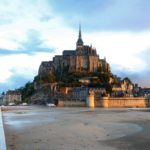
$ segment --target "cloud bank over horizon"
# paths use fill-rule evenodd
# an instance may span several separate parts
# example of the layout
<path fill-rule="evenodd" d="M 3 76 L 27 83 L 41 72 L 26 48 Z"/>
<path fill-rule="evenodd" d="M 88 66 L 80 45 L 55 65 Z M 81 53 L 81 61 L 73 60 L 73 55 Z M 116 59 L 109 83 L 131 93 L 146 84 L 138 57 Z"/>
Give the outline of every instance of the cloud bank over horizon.
<path fill-rule="evenodd" d="M 78 34 L 78 23 L 81 21 L 83 38 L 84 43 L 89 45 L 92 44 L 96 49 L 101 58 L 106 57 L 108 62 L 110 63 L 112 72 L 122 77 L 128 76 L 135 82 L 139 83 L 142 86 L 150 86 L 150 80 L 149 75 L 150 71 L 149 67 L 150 41 L 149 43 L 150 35 L 150 16 L 148 15 L 150 12 L 150 1 L 148 0 L 143 1 L 139 0 L 129 1 L 131 0 L 104 0 L 87 1 L 85 0 L 61 0 L 58 2 L 55 0 L 28 0 L 24 1 L 16 0 L 0 0 L 0 68 L 1 72 L 0 81 L 0 92 L 10 89 L 14 89 L 19 87 L 29 81 L 32 81 L 35 75 L 37 75 L 39 66 L 42 60 L 43 61 L 51 60 L 54 55 L 60 55 L 64 49 L 75 49 L 75 46 Z"/>

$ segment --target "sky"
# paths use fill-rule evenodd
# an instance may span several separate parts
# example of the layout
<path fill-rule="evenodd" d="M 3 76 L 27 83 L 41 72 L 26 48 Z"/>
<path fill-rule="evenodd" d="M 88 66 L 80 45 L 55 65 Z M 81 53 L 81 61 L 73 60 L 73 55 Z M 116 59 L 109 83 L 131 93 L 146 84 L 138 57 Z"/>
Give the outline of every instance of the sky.
<path fill-rule="evenodd" d="M 0 0 L 0 76 L 0 92 L 18 88 L 22 86 L 27 82 L 33 80 L 38 73 L 38 69 L 41 61 L 49 61 L 56 55 L 61 55 L 63 50 L 71 49 L 75 49 L 78 34 L 79 22 L 82 26 L 82 38 L 85 44 L 94 46 L 101 59 L 105 57 L 110 65 L 112 73 L 117 75 L 123 78 L 127 76 L 135 83 L 139 83 L 140 86 L 145 87 L 150 87 L 150 60 L 149 62 L 150 54 L 150 0 L 94 0 L 90 1 L 84 0 Z"/>

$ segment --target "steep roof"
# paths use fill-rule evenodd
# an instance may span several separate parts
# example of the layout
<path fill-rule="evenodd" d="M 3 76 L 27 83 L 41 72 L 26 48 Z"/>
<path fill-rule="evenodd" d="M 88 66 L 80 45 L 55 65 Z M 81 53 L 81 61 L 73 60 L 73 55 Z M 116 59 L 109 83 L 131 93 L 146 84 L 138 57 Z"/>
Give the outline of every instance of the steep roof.
<path fill-rule="evenodd" d="M 75 56 L 76 55 L 76 51 L 74 50 L 64 50 L 63 52 L 63 56 Z"/>

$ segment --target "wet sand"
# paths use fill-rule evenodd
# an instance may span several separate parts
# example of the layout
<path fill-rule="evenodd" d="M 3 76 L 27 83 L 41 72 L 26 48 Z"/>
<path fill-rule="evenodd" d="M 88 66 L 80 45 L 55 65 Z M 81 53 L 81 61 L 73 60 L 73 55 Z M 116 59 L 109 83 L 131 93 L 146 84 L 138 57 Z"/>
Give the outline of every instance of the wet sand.
<path fill-rule="evenodd" d="M 150 123 L 149 119 L 148 121 L 144 120 L 146 121 L 136 122 L 135 120 L 134 124 L 135 123 L 142 127 L 142 131 L 131 135 L 122 137 L 116 140 L 103 141 L 99 141 L 102 143 L 100 144 L 108 145 L 112 145 L 112 147 L 114 147 L 119 150 L 119 149 L 122 150 L 130 150 L 128 149 L 135 150 L 149 150 L 150 148 Z"/>
<path fill-rule="evenodd" d="M 97 108 L 93 110 L 86 108 L 53 108 L 38 106 L 21 106 L 17 107 L 8 107 L 3 109 L 3 117 L 6 140 L 8 150 L 73 150 L 122 150 L 133 149 L 139 150 L 143 149 L 145 150 L 149 150 L 150 130 L 150 114 L 149 109 L 137 109 L 123 108 L 111 109 Z"/>

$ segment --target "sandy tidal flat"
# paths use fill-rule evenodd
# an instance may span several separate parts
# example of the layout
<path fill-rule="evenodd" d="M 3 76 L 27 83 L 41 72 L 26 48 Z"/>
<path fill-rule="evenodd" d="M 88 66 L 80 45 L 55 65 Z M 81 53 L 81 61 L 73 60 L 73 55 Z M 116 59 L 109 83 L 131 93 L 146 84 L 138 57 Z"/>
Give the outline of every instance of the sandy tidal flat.
<path fill-rule="evenodd" d="M 150 130 L 149 132 L 150 124 L 150 114 L 149 109 L 134 109 L 126 108 L 118 109 L 110 109 L 98 108 L 94 109 L 84 108 L 53 108 L 38 106 L 26 106 L 24 107 L 11 107 L 11 109 L 7 107 L 3 109 L 3 117 L 6 137 L 6 141 L 8 150 L 122 150 L 131 149 L 140 150 L 144 148 L 144 150 L 149 150 Z"/>

